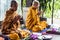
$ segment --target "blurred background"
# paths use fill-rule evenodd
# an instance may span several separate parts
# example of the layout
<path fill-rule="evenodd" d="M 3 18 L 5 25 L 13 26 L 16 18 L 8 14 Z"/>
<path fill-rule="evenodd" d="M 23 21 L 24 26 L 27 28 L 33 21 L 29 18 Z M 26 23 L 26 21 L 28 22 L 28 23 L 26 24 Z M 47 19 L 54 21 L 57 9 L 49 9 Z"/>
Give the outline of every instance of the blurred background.
<path fill-rule="evenodd" d="M 49 24 L 53 24 L 59 27 L 60 25 L 60 2 L 59 4 L 60 0 L 37 0 L 41 3 L 40 4 L 39 10 L 43 10 L 44 14 L 43 12 L 42 17 L 48 18 L 47 19 L 47 23 Z M 33 4 L 31 3 L 35 0 L 16 0 L 18 4 L 18 11 L 17 9 L 18 14 L 22 16 L 25 22 L 26 16 L 26 15 L 28 8 Z M 8 10 L 9 9 L 11 0 L 0 0 L 0 21 L 2 21 L 4 19 L 6 10 Z"/>

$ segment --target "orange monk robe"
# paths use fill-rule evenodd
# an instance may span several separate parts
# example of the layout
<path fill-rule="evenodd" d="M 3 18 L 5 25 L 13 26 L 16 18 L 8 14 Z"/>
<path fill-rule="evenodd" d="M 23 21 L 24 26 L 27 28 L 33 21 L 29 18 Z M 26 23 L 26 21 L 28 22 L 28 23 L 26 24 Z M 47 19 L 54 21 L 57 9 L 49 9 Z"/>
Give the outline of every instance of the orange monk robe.
<path fill-rule="evenodd" d="M 36 14 L 38 14 L 38 10 L 36 8 L 35 10 L 33 6 L 29 8 L 31 9 L 28 10 L 26 21 L 26 28 L 35 32 L 37 32 L 43 30 L 45 27 L 46 29 L 46 25 L 47 27 L 46 21 L 40 21 L 40 19 L 38 15 Z"/>
<path fill-rule="evenodd" d="M 17 12 L 16 11 L 14 12 L 10 10 L 9 9 L 6 13 L 6 15 L 5 19 L 4 19 L 2 24 L 2 28 L 1 27 L 2 31 L 2 33 L 8 33 L 8 31 L 10 31 L 9 34 L 6 35 L 9 35 L 10 39 L 13 40 L 20 40 L 19 37 L 19 35 L 12 30 L 17 30 L 20 26 L 20 21 L 18 19 L 16 23 L 12 24 L 13 25 L 10 29 L 6 28 L 9 27 L 11 21 L 17 16 L 18 16 Z M 6 29 L 7 30 L 4 30 L 2 29 Z"/>

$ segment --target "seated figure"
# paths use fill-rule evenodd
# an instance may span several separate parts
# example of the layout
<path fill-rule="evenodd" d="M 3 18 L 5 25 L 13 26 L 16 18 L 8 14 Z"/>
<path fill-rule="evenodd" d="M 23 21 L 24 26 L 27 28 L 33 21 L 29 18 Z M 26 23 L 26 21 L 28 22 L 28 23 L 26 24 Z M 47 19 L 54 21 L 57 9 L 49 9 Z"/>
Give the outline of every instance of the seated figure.
<path fill-rule="evenodd" d="M 26 28 L 33 31 L 34 32 L 38 32 L 45 29 L 47 26 L 47 25 L 46 21 L 40 21 L 39 14 L 40 16 L 40 12 L 38 11 L 39 3 L 38 1 L 33 1 L 33 3 L 31 7 L 29 8 L 26 19 Z"/>
<path fill-rule="evenodd" d="M 11 1 L 11 6 L 9 10 L 6 11 L 6 15 L 4 16 L 6 16 L 2 23 L 1 31 L 3 35 L 9 36 L 10 38 L 10 40 L 20 40 L 22 38 L 26 37 L 29 33 L 27 31 L 21 30 L 20 25 L 20 15 L 18 15 L 16 11 L 17 11 L 18 4 L 16 4 L 18 3 L 14 0 Z M 26 33 L 27 33 L 27 34 L 26 35 Z"/>

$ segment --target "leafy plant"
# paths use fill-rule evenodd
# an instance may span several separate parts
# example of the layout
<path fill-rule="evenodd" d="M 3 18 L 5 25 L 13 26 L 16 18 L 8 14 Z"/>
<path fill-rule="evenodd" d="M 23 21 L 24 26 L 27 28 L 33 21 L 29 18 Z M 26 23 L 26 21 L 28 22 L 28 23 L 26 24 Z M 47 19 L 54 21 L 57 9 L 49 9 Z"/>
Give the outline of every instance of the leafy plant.
<path fill-rule="evenodd" d="M 39 10 L 44 10 L 42 11 L 46 14 L 42 14 L 49 18 L 51 17 L 51 13 L 52 7 L 52 0 L 37 0 L 41 3 L 40 4 Z"/>
<path fill-rule="evenodd" d="M 51 5 L 49 4 L 53 1 L 51 0 L 38 0 L 40 3 L 39 11 L 40 10 L 42 9 L 44 12 L 47 8 L 48 6 L 51 11 Z"/>
<path fill-rule="evenodd" d="M 44 14 L 47 18 L 51 18 L 52 12 L 52 5 L 53 7 L 52 3 L 53 5 L 53 0 L 38 0 L 40 3 L 40 11 L 42 9 L 43 10 L 45 14 Z M 54 0 L 54 11 L 53 16 L 55 17 L 59 16 L 57 14 L 59 13 L 57 13 L 59 9 L 60 11 L 60 0 Z"/>
<path fill-rule="evenodd" d="M 27 6 L 26 5 L 26 0 L 23 0 L 23 7 Z"/>

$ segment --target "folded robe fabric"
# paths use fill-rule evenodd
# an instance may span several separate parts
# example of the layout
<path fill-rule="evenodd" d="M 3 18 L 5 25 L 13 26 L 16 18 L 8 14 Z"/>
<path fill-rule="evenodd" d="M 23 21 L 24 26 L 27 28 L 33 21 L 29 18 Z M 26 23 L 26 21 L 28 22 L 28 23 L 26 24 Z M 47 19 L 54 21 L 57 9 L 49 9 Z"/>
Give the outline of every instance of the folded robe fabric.
<path fill-rule="evenodd" d="M 9 35 L 10 39 L 13 40 L 20 40 L 19 37 L 18 33 L 15 33 L 16 30 L 20 27 L 20 23 L 18 19 L 17 22 L 15 18 L 14 20 L 14 18 L 18 16 L 19 15 L 15 12 L 17 11 L 13 12 L 12 10 L 7 10 L 6 12 L 6 16 L 4 20 L 3 21 L 2 26 L 1 30 L 2 28 L 1 32 L 2 30 L 2 34 L 7 35 Z M 13 19 L 15 22 L 16 21 L 15 23 L 11 23 Z M 12 26 L 11 27 L 11 25 L 12 25 Z"/>
<path fill-rule="evenodd" d="M 6 16 L 2 23 L 2 28 L 1 26 L 2 32 L 3 34 L 8 33 L 8 30 L 10 34 L 10 31 L 15 30 L 19 27 L 20 27 L 20 23 L 18 19 L 17 22 L 13 24 L 14 23 L 11 23 L 13 19 L 17 16 L 18 16 L 17 12 L 16 11 L 14 12 L 10 10 L 7 10 L 6 12 Z M 14 19 L 14 21 L 15 21 L 15 20 Z M 11 26 L 12 25 L 14 26 Z M 10 27 L 10 28 L 9 29 L 9 27 Z"/>
<path fill-rule="evenodd" d="M 20 39 L 17 33 L 11 33 L 10 35 L 9 33 L 10 40 L 20 40 Z"/>
<path fill-rule="evenodd" d="M 26 28 L 33 31 L 39 31 L 44 29 L 45 27 L 46 29 L 47 23 L 46 25 L 46 21 L 40 21 L 40 19 L 38 15 L 36 14 L 38 14 L 38 10 L 36 8 L 35 10 L 33 6 L 29 8 L 26 19 Z"/>

